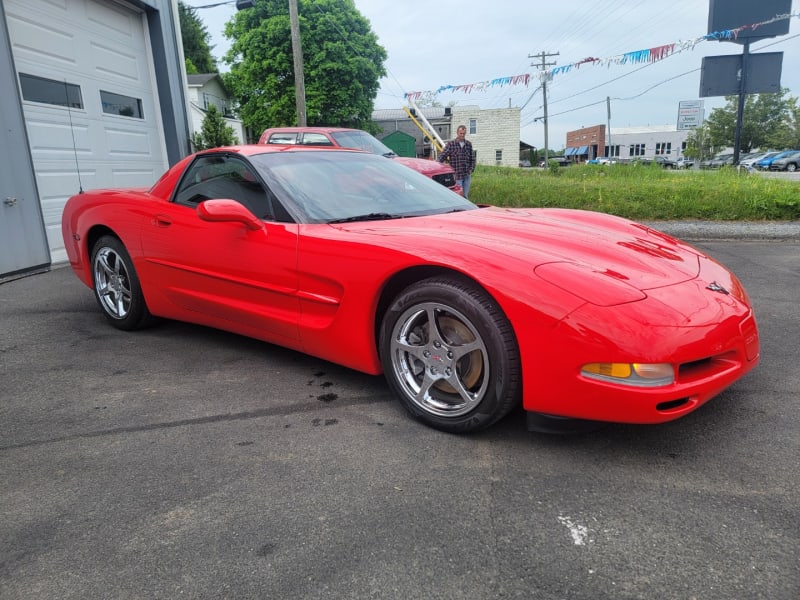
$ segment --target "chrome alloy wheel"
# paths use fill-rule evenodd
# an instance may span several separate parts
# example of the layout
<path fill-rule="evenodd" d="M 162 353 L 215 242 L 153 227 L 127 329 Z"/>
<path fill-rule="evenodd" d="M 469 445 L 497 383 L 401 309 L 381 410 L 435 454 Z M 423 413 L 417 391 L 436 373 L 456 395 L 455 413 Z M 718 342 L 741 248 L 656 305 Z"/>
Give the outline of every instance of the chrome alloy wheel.
<path fill-rule="evenodd" d="M 444 304 L 429 302 L 414 305 L 404 312 L 396 322 L 392 335 L 390 347 L 392 368 L 403 391 L 409 399 L 421 409 L 433 415 L 444 417 L 456 417 L 470 412 L 481 402 L 488 388 L 490 369 L 488 350 L 476 328 L 463 314 Z"/>
<path fill-rule="evenodd" d="M 108 247 L 103 247 L 96 253 L 94 263 L 94 283 L 97 296 L 103 308 L 110 317 L 117 319 L 123 319 L 128 316 L 131 308 L 132 294 L 129 275 L 127 266 L 120 255 L 113 249 Z"/>

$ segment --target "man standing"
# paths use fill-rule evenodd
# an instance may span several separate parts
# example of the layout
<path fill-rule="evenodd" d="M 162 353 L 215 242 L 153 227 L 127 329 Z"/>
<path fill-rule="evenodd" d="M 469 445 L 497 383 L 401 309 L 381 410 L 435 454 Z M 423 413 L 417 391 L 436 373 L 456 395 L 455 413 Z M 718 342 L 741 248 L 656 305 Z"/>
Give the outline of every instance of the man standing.
<path fill-rule="evenodd" d="M 475 168 L 475 160 L 471 143 L 465 139 L 466 133 L 466 127 L 460 124 L 457 129 L 457 138 L 447 143 L 438 158 L 439 163 L 448 160 L 455 172 L 456 179 L 456 183 L 462 187 L 464 197 L 468 198 L 471 179 L 471 175 Z"/>

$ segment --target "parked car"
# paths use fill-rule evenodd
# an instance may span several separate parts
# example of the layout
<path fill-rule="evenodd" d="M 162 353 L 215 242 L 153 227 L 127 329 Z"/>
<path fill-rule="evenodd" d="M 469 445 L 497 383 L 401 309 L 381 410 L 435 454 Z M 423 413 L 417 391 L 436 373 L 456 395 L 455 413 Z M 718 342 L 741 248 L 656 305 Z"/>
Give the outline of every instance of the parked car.
<path fill-rule="evenodd" d="M 121 330 L 139 330 L 159 316 L 214 327 L 282 346 L 373 375 L 384 374 L 392 393 L 413 417 L 434 428 L 456 433 L 485 429 L 520 405 L 531 415 L 645 424 L 671 421 L 694 411 L 755 367 L 759 360 L 759 336 L 753 308 L 738 278 L 703 251 L 649 227 L 611 215 L 582 210 L 478 206 L 395 161 L 353 150 L 287 145 L 250 145 L 209 149 L 181 159 L 149 189 L 85 191 L 69 198 L 63 212 L 62 233 L 69 262 L 77 277 L 91 289 L 108 323 Z"/>
<path fill-rule="evenodd" d="M 800 163 L 800 151 L 794 150 L 796 151 L 791 151 L 773 159 L 769 166 L 769 170 L 778 171 L 783 171 L 796 172 Z"/>
<path fill-rule="evenodd" d="M 574 163 L 568 159 L 564 157 L 558 156 L 553 157 L 548 157 L 548 162 L 557 164 L 559 166 L 569 166 Z M 539 164 L 540 167 L 545 167 L 546 165 L 543 159 Z"/>
<path fill-rule="evenodd" d="M 390 158 L 410 168 L 419 172 L 459 194 L 464 192 L 456 182 L 455 173 L 451 166 L 432 160 L 400 156 L 382 142 L 364 130 L 344 128 L 324 127 L 284 127 L 266 129 L 260 137 L 258 144 L 271 144 L 336 147 L 357 149 Z"/>
<path fill-rule="evenodd" d="M 758 170 L 770 170 L 772 162 L 783 157 L 793 151 L 782 151 L 769 156 L 765 157 L 756 161 L 753 165 L 754 168 Z"/>
<path fill-rule="evenodd" d="M 755 163 L 763 159 L 771 158 L 780 153 L 774 150 L 773 152 L 767 152 L 753 153 L 741 159 L 740 160 L 739 165 L 745 168 L 750 169 L 755 168 Z"/>
<path fill-rule="evenodd" d="M 721 166 L 732 165 L 733 163 L 733 153 L 727 153 L 725 154 L 721 154 L 714 157 L 705 161 L 701 161 L 699 165 L 701 169 L 715 169 L 723 167 Z"/>
<path fill-rule="evenodd" d="M 693 159 L 689 159 L 685 157 L 680 157 L 675 161 L 676 165 L 676 168 L 681 169 L 689 169 L 694 167 L 695 162 Z"/>
<path fill-rule="evenodd" d="M 656 156 L 652 159 L 654 163 L 666 169 L 678 169 L 677 161 L 667 157 L 658 155 L 660 156 Z"/>

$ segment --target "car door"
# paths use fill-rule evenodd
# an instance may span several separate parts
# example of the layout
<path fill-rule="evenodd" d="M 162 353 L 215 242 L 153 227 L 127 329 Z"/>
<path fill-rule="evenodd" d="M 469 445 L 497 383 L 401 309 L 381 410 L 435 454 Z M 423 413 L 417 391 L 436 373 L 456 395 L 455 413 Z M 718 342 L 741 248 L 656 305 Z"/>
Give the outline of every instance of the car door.
<path fill-rule="evenodd" d="M 154 205 L 143 224 L 141 239 L 141 272 L 147 300 L 156 314 L 210 325 L 243 333 L 292 347 L 297 345 L 299 312 L 297 270 L 298 228 L 247 162 L 236 156 L 220 153 L 199 156 L 186 170 L 170 201 Z M 232 199 L 241 203 L 263 222 L 263 227 L 253 230 L 242 223 L 233 221 L 212 222 L 200 219 L 196 206 L 203 202 L 220 198 Z"/>

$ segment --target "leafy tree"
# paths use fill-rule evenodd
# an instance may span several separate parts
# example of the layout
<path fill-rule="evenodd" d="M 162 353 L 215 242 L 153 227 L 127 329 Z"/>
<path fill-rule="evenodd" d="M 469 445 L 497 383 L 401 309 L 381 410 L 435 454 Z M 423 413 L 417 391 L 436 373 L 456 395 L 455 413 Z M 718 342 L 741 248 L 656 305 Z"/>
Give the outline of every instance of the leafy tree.
<path fill-rule="evenodd" d="M 800 148 L 800 105 L 797 98 L 793 97 L 788 100 L 788 107 L 782 125 L 774 135 L 770 137 L 770 147 L 775 148 Z"/>
<path fill-rule="evenodd" d="M 343 126 L 368 129 L 380 79 L 385 73 L 386 50 L 378 44 L 368 21 L 357 10 L 353 0 L 302 0 L 298 9 L 305 78 L 307 124 L 312 125 Z M 223 60 L 231 67 L 223 76 L 225 85 L 239 102 L 239 115 L 248 130 L 259 132 L 268 127 L 297 124 L 293 60 L 287 0 L 255 0 L 255 7 L 237 12 L 226 25 L 225 34 L 233 43 Z"/>
<path fill-rule="evenodd" d="M 743 152 L 749 152 L 754 149 L 775 148 L 785 147 L 783 143 L 787 136 L 791 139 L 790 127 L 792 107 L 796 107 L 796 98 L 786 98 L 789 89 L 783 89 L 780 93 L 768 94 L 755 94 L 746 96 L 744 110 L 740 142 L 740 147 Z M 706 122 L 712 145 L 717 148 L 734 145 L 738 102 L 738 96 L 726 96 L 726 107 L 714 109 Z"/>
<path fill-rule="evenodd" d="M 215 60 L 210 53 L 212 48 L 209 44 L 211 37 L 207 29 L 198 16 L 195 8 L 188 6 L 179 0 L 178 5 L 181 34 L 186 65 L 188 74 L 205 73 L 217 73 L 218 69 Z"/>
<path fill-rule="evenodd" d="M 201 132 L 194 132 L 191 138 L 191 142 L 196 151 L 223 146 L 234 145 L 238 143 L 233 128 L 227 126 L 222 115 L 214 104 L 208 106 L 207 112 L 202 124 Z"/>
<path fill-rule="evenodd" d="M 712 156 L 716 153 L 718 148 L 724 147 L 724 145 L 716 147 L 712 146 L 712 142 L 708 125 L 704 123 L 703 125 L 693 130 L 687 137 L 687 142 L 684 154 L 687 158 L 698 160 L 703 160 Z"/>

